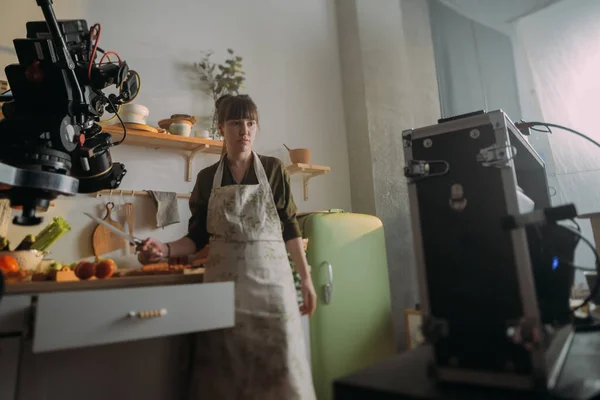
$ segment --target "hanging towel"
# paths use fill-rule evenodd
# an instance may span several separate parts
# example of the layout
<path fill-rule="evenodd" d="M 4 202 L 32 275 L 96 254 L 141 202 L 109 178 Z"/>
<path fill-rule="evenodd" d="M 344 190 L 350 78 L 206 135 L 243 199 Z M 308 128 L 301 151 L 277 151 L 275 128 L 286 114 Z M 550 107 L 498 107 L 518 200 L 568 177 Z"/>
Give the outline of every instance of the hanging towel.
<path fill-rule="evenodd" d="M 166 192 L 147 190 L 153 199 L 157 208 L 156 220 L 157 222 L 157 227 L 163 228 L 169 225 L 179 223 L 180 219 L 177 200 L 177 193 L 173 192 Z"/>

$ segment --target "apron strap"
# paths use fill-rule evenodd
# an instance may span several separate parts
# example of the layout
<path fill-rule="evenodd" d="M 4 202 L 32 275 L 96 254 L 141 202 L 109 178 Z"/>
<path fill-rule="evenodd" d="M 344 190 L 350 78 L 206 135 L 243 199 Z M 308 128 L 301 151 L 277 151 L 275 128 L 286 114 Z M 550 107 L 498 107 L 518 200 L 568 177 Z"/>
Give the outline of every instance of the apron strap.
<path fill-rule="evenodd" d="M 223 171 L 223 167 L 226 155 L 224 153 L 220 160 L 217 170 L 213 179 L 213 184 L 212 186 L 213 190 L 220 188 L 222 183 Z"/>
<path fill-rule="evenodd" d="M 265 171 L 261 161 L 260 160 L 258 156 L 255 152 L 253 152 L 254 162 L 254 168 L 257 178 L 259 184 L 268 187 L 266 188 L 270 188 L 269 182 Z"/>
<path fill-rule="evenodd" d="M 269 187 L 269 182 L 266 173 L 262 164 L 257 154 L 253 151 L 252 153 L 253 157 L 254 168 L 257 178 L 259 184 Z M 213 184 L 212 186 L 213 190 L 220 188 L 222 183 L 224 165 L 226 154 L 221 157 L 217 170 L 213 179 Z"/>

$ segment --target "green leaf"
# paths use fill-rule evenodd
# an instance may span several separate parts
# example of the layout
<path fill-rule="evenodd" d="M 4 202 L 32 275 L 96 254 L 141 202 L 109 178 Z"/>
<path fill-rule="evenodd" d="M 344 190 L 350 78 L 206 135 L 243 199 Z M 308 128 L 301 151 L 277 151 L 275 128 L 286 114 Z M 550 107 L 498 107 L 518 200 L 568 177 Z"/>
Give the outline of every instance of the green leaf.
<path fill-rule="evenodd" d="M 239 62 L 243 60 L 244 59 L 240 56 L 236 56 L 235 59 L 235 60 Z"/>
<path fill-rule="evenodd" d="M 227 49 L 227 52 L 230 54 L 234 54 L 234 51 L 231 49 Z"/>

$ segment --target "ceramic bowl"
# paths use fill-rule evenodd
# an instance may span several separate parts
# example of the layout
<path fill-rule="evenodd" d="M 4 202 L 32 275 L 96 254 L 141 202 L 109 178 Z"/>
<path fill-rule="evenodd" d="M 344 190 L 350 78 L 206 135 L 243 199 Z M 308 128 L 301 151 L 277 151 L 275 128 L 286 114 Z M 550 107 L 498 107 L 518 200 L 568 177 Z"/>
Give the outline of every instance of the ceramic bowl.
<path fill-rule="evenodd" d="M 299 148 L 297 149 L 293 149 L 289 151 L 290 161 L 291 159 L 292 164 L 298 164 L 296 163 L 305 164 L 310 164 L 311 152 L 309 149 L 303 148 Z"/>
<path fill-rule="evenodd" d="M 191 133 L 192 125 L 190 121 L 184 120 L 177 120 L 179 121 L 172 122 L 169 126 L 169 131 L 171 134 L 189 137 Z"/>
<path fill-rule="evenodd" d="M 37 271 L 46 253 L 35 250 L 21 250 L 19 251 L 1 251 L 0 256 L 9 256 L 14 258 L 17 262 L 20 268 L 24 270 L 33 271 Z"/>
<path fill-rule="evenodd" d="M 149 111 L 147 107 L 137 104 L 125 104 L 120 107 L 119 111 L 119 115 L 124 123 L 135 123 L 145 125 L 147 124 L 147 119 L 149 115 Z"/>

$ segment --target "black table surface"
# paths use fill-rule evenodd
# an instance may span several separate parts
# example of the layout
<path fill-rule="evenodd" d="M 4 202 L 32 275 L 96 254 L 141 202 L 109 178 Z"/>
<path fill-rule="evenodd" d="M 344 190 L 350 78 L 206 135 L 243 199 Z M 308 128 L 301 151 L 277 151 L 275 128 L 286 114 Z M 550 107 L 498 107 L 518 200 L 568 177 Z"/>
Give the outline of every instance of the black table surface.
<path fill-rule="evenodd" d="M 360 399 L 438 400 L 490 400 L 574 399 L 593 399 L 592 393 L 600 393 L 600 332 L 576 332 L 555 388 L 552 393 L 536 396 L 532 393 L 454 384 L 437 384 L 427 376 L 427 366 L 432 349 L 428 346 L 423 346 L 392 357 L 345 377 L 339 379 L 334 382 L 335 400 Z"/>

